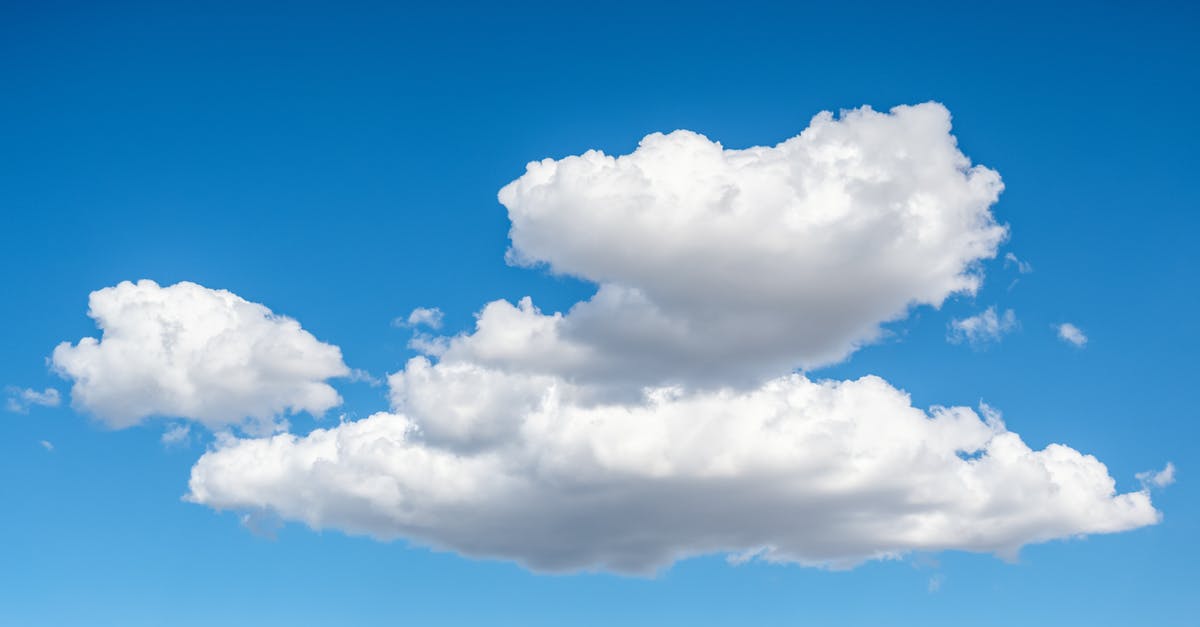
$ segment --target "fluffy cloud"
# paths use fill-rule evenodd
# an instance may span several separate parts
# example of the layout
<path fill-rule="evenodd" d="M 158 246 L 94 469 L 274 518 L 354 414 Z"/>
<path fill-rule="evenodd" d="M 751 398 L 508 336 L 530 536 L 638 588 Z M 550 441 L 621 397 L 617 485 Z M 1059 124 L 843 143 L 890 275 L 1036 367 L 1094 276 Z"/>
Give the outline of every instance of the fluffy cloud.
<path fill-rule="evenodd" d="M 396 318 L 394 321 L 394 326 L 403 327 L 412 327 L 414 328 L 424 326 L 433 329 L 437 329 L 441 327 L 443 319 L 443 312 L 437 308 L 432 308 L 418 307 L 411 312 L 406 318 Z"/>
<path fill-rule="evenodd" d="M 1137 528 L 1159 520 L 1146 489 L 1120 494 L 1102 462 L 1062 444 L 1032 449 L 989 408 L 914 408 L 907 395 L 877 377 L 821 382 L 790 371 L 837 361 L 881 333 L 880 325 L 919 305 L 939 306 L 948 296 L 978 289 L 980 260 L 992 258 L 1006 233 L 990 213 L 1002 185 L 996 172 L 972 164 L 957 148 L 944 107 L 927 104 L 880 113 L 867 109 L 817 116 L 805 132 L 776 146 L 732 151 L 689 131 L 647 136 L 633 154 L 613 158 L 597 152 L 535 163 L 499 193 L 512 221 L 510 259 L 597 283 L 595 296 L 563 313 L 543 313 L 528 299 L 487 303 L 471 333 L 439 338 L 417 330 L 412 345 L 426 352 L 389 377 L 392 410 L 306 434 L 243 439 L 223 434 L 191 470 L 188 499 L 211 507 L 242 512 L 250 528 L 271 528 L 283 519 L 385 539 L 399 538 L 468 555 L 514 560 L 536 570 L 651 572 L 686 556 L 711 553 L 837 567 L 916 551 L 961 550 L 1011 555 L 1027 543 Z M 417 312 L 406 324 L 430 326 L 431 315 Z"/>
<path fill-rule="evenodd" d="M 1058 337 L 1062 340 L 1076 347 L 1082 348 L 1087 344 L 1088 338 L 1084 332 L 1078 327 L 1071 323 L 1062 323 L 1056 327 Z"/>
<path fill-rule="evenodd" d="M 76 344 L 62 343 L 52 352 L 54 370 L 73 381 L 72 402 L 114 427 L 127 427 L 154 416 L 190 418 L 215 428 L 238 423 L 267 428 L 281 413 L 305 411 L 318 415 L 341 402 L 339 395 L 325 380 L 350 374 L 337 347 L 318 341 L 293 319 L 274 314 L 262 305 L 245 300 L 232 293 L 183 282 L 165 288 L 149 280 L 126 282 L 90 294 L 89 313 L 103 333 L 100 339 L 85 337 Z"/>
<path fill-rule="evenodd" d="M 975 345 L 998 341 L 1003 335 L 1015 329 L 1018 325 L 1014 310 L 1009 309 L 998 315 L 993 305 L 979 314 L 961 319 L 951 320 L 948 338 L 953 343 L 965 342 Z"/>
<path fill-rule="evenodd" d="M 8 411 L 19 413 L 26 413 L 31 406 L 57 407 L 61 401 L 59 390 L 52 388 L 46 388 L 43 392 L 28 388 L 6 387 L 7 396 L 5 405 Z"/>
<path fill-rule="evenodd" d="M 689 131 L 648 135 L 633 153 L 615 158 L 596 151 L 561 159 L 529 163 L 525 174 L 499 191 L 512 223 L 509 260 L 591 280 L 600 286 L 596 295 L 562 315 L 545 315 L 530 303 L 491 302 L 481 313 L 475 333 L 443 344 L 423 343 L 434 355 L 512 370 L 627 383 L 635 387 L 651 384 L 750 385 L 796 367 L 811 368 L 837 361 L 881 334 L 880 323 L 903 317 L 912 305 L 940 305 L 950 294 L 975 292 L 981 282 L 977 263 L 993 257 L 1006 232 L 989 211 L 1003 187 L 997 172 L 972 164 L 958 149 L 946 108 L 928 103 L 879 113 L 868 108 L 816 116 L 804 132 L 775 146 L 733 150 Z"/>
<path fill-rule="evenodd" d="M 225 439 L 194 465 L 189 499 L 219 509 L 267 512 L 320 529 L 334 528 L 384 539 L 402 538 L 471 556 L 510 559 L 543 571 L 594 569 L 647 573 L 690 555 L 725 552 L 775 561 L 841 567 L 911 551 L 966 550 L 1012 555 L 1023 544 L 1086 534 L 1115 532 L 1155 523 L 1159 516 L 1145 491 L 1118 494 L 1104 464 L 1061 444 L 1033 451 L 986 406 L 982 416 L 967 407 L 915 409 L 906 395 L 875 376 L 844 382 L 812 381 L 798 374 L 777 378 L 751 391 L 654 389 L 634 403 L 592 403 L 584 390 L 562 379 L 509 373 L 460 364 L 433 365 L 419 357 L 393 378 L 395 409 L 300 437 L 288 434 L 258 439 Z"/>

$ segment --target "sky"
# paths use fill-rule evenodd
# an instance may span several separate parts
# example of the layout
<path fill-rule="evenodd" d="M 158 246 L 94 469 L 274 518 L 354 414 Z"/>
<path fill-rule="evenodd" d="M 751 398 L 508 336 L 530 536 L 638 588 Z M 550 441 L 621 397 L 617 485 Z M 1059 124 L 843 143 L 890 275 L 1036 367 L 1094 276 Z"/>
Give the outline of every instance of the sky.
<path fill-rule="evenodd" d="M 662 625 L 1194 624 L 1199 499 L 1191 477 L 1199 431 L 1193 394 L 1197 259 L 1196 122 L 1188 112 L 1200 81 L 1196 9 L 1183 3 L 854 4 L 663 3 L 406 6 L 399 3 L 4 3 L 0 17 L 0 356 L 0 625 Z"/>

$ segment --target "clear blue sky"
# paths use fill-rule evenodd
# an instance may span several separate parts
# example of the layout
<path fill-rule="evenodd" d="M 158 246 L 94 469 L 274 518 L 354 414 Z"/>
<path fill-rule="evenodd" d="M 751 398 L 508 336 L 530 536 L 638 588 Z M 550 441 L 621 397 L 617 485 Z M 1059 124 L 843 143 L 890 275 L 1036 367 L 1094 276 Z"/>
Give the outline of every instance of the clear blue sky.
<path fill-rule="evenodd" d="M 0 370 L 0 387 L 60 391 L 63 403 L 0 413 L 0 625 L 564 625 L 758 624 L 933 625 L 1189 625 L 1200 611 L 1195 590 L 1200 525 L 1195 388 L 1197 281 L 1196 95 L 1200 79 L 1197 11 L 1189 5 L 886 3 L 786 5 L 676 3 L 404 6 L 394 3 L 8 3 L 0 11 Z M 1151 494 L 1163 522 L 1131 531 L 1027 546 L 1014 564 L 987 554 L 949 551 L 867 563 L 846 572 L 756 561 L 731 566 L 721 554 L 685 559 L 649 578 L 607 573 L 538 575 L 506 560 L 483 560 L 287 523 L 270 539 L 246 530 L 237 515 L 184 501 L 190 469 L 214 438 L 197 424 L 184 444 L 162 444 L 169 418 L 115 430 L 70 403 L 69 385 L 46 362 L 57 344 L 99 334 L 87 313 L 88 293 L 126 280 L 189 281 L 230 291 L 295 319 L 318 339 L 341 347 L 346 364 L 379 377 L 405 367 L 411 331 L 391 322 L 422 305 L 444 311 L 444 332 L 468 331 L 483 303 L 531 295 L 544 311 L 565 310 L 595 291 L 590 283 L 504 263 L 509 221 L 495 194 L 531 161 L 598 150 L 625 155 L 649 132 L 691 129 L 733 148 L 775 144 L 802 131 L 815 113 L 870 105 L 878 110 L 932 100 L 949 108 L 961 151 L 1001 174 L 1006 188 L 992 212 L 1011 232 L 1001 248 L 1033 266 L 1029 274 L 991 259 L 982 289 L 888 325 L 891 336 L 812 376 L 844 379 L 876 374 L 911 394 L 915 406 L 989 404 L 1036 450 L 1060 442 L 1104 461 L 1120 492 L 1140 489 L 1134 474 L 1175 463 L 1179 481 Z M 344 405 L 319 422 L 304 413 L 290 418 L 295 433 L 388 409 L 387 389 L 338 378 Z M 991 343 L 947 342 L 948 324 L 991 308 L 1014 311 L 1019 323 Z M 1089 338 L 1081 349 L 1057 338 L 1055 324 L 1076 324 Z"/>

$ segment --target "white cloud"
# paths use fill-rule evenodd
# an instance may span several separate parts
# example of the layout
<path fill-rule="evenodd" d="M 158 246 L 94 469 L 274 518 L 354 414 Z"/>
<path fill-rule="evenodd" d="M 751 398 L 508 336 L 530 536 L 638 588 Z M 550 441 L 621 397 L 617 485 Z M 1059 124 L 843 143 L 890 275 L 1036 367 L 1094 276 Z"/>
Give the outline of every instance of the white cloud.
<path fill-rule="evenodd" d="M 1060 339 L 1073 345 L 1080 348 L 1084 347 L 1088 343 L 1088 338 L 1080 328 L 1071 323 L 1063 323 L 1057 326 L 1057 334 Z"/>
<path fill-rule="evenodd" d="M 396 318 L 396 326 L 402 326 L 415 327 L 424 326 L 433 329 L 437 329 L 442 326 L 443 318 L 443 312 L 437 308 L 430 308 L 418 307 L 411 312 L 406 318 Z"/>
<path fill-rule="evenodd" d="M 168 427 L 161 437 L 161 441 L 164 445 L 169 446 L 183 444 L 189 439 L 190 433 L 190 425 L 183 423 L 178 423 Z"/>
<path fill-rule="evenodd" d="M 288 434 L 259 439 L 224 439 L 198 461 L 191 474 L 189 499 L 215 508 L 268 512 L 321 529 L 333 528 L 383 539 L 401 538 L 467 555 L 508 559 L 545 572 L 595 569 L 646 573 L 691 555 L 717 553 L 754 556 L 766 560 L 841 567 L 915 551 L 964 550 L 1011 555 L 1024 544 L 1087 534 L 1116 532 L 1156 523 L 1159 516 L 1145 491 L 1119 494 L 1103 463 L 1058 443 L 1033 451 L 988 408 L 982 417 L 968 407 L 915 409 L 907 396 L 877 377 L 818 383 L 797 374 L 778 378 L 750 391 L 653 389 L 635 403 L 590 402 L 586 389 L 559 378 L 516 374 L 460 364 L 432 364 L 418 357 L 393 378 L 396 409 L 301 437 Z"/>
<path fill-rule="evenodd" d="M 50 442 L 46 440 L 40 440 L 39 443 L 47 452 L 54 452 L 54 445 Z"/>
<path fill-rule="evenodd" d="M 914 551 L 963 550 L 1011 555 L 1025 544 L 1136 528 L 1159 520 L 1147 490 L 1118 494 L 1104 464 L 1063 444 L 1033 450 L 988 407 L 915 409 L 906 395 L 878 377 L 818 382 L 789 370 L 834 362 L 880 334 L 880 324 L 980 286 L 980 261 L 994 256 L 1006 233 L 989 212 L 1002 186 L 996 172 L 971 164 L 957 149 L 945 108 L 933 103 L 879 113 L 866 109 L 817 116 L 804 133 L 777 146 L 732 151 L 688 131 L 647 137 L 633 154 L 613 159 L 598 152 L 536 163 L 499 193 L 512 221 L 510 260 L 594 281 L 598 292 L 564 314 L 539 312 L 530 299 L 487 303 L 472 333 L 446 338 L 417 333 L 412 344 L 426 352 L 389 377 L 392 410 L 306 434 L 243 439 L 223 434 L 191 470 L 189 500 L 244 513 L 251 529 L 288 520 L 386 539 L 399 538 L 468 555 L 514 560 L 534 569 L 650 572 L 690 555 L 709 554 L 839 567 Z"/>
<path fill-rule="evenodd" d="M 57 407 L 61 401 L 60 394 L 57 389 L 47 388 L 40 392 L 29 388 L 10 387 L 6 388 L 7 395 L 5 407 L 9 412 L 27 413 L 30 407 L 35 405 L 49 407 Z"/>
<path fill-rule="evenodd" d="M 427 347 L 431 354 L 505 369 L 611 381 L 637 387 L 649 384 L 750 385 L 795 367 L 812 368 L 838 361 L 880 335 L 880 323 L 902 318 L 913 305 L 939 306 L 952 293 L 973 293 L 982 282 L 977 263 L 994 255 L 1006 232 L 989 211 L 1003 187 L 996 171 L 973 165 L 958 149 L 945 107 L 928 103 L 880 113 L 867 108 L 816 116 L 804 132 L 775 146 L 732 150 L 690 131 L 648 135 L 633 153 L 615 158 L 596 151 L 562 159 L 530 163 L 525 174 L 498 193 L 512 220 L 510 260 L 520 264 L 545 264 L 554 272 L 578 276 L 599 284 L 598 294 L 562 315 L 544 315 L 530 303 L 492 302 L 480 313 L 476 333 Z"/>
<path fill-rule="evenodd" d="M 1018 325 L 1015 313 L 1012 309 L 1005 310 L 1003 314 L 997 315 L 995 307 L 991 306 L 979 314 L 965 318 L 952 320 L 950 324 L 949 340 L 954 343 L 966 342 L 975 345 L 998 341 L 1005 334 L 1015 329 Z"/>
<path fill-rule="evenodd" d="M 1151 486 L 1161 488 L 1171 485 L 1175 482 L 1175 465 L 1169 461 L 1161 471 L 1148 471 L 1136 474 L 1137 479 L 1145 486 Z"/>
<path fill-rule="evenodd" d="M 1004 257 L 1004 265 L 1006 268 L 1010 266 L 1015 266 L 1019 274 L 1027 274 L 1033 271 L 1032 265 L 1027 262 L 1020 259 L 1012 252 L 1007 252 Z"/>
<path fill-rule="evenodd" d="M 318 341 L 293 319 L 274 314 L 262 305 L 245 300 L 232 293 L 183 282 L 165 288 L 149 280 L 126 282 L 91 293 L 88 312 L 102 332 L 102 339 L 84 338 L 75 345 L 64 342 L 53 351 L 52 364 L 57 372 L 73 381 L 72 402 L 114 427 L 126 427 L 156 416 L 194 419 L 212 428 L 238 424 L 258 429 L 269 428 L 283 412 L 305 411 L 318 415 L 341 402 L 339 395 L 325 380 L 350 374 L 337 347 Z"/>

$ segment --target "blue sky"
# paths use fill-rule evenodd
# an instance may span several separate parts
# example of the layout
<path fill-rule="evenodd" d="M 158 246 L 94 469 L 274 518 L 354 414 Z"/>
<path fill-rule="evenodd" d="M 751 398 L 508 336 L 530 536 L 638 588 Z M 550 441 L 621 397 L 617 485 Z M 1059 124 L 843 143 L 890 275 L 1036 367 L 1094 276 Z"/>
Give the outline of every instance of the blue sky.
<path fill-rule="evenodd" d="M 728 7 L 695 4 L 416 8 L 381 4 L 131 4 L 13 3 L 0 18 L 0 210 L 0 271 L 7 293 L 0 301 L 0 383 L 11 406 L 0 415 L 0 624 L 208 625 L 431 624 L 962 624 L 1187 624 L 1199 609 L 1193 594 L 1197 497 L 1190 475 L 1198 432 L 1190 382 L 1196 333 L 1194 145 L 1200 133 L 1189 111 L 1197 83 L 1196 10 L 1181 4 L 965 7 L 951 3 Z M 573 574 L 535 573 L 511 559 L 475 559 L 401 540 L 386 542 L 294 521 L 254 533 L 234 512 L 185 501 L 193 465 L 217 444 L 212 421 L 168 414 L 120 428 L 76 397 L 48 359 L 58 344 L 101 335 L 87 314 L 89 292 L 141 279 L 222 289 L 296 320 L 320 342 L 339 347 L 345 364 L 378 379 L 405 369 L 414 330 L 392 323 L 420 306 L 444 313 L 442 334 L 470 332 L 484 303 L 530 296 L 543 312 L 565 311 L 595 293 L 595 281 L 554 273 L 575 260 L 565 237 L 532 219 L 530 234 L 547 236 L 538 268 L 506 264 L 510 219 L 496 195 L 537 159 L 561 159 L 593 149 L 624 156 L 647 134 L 687 128 L 733 149 L 776 144 L 802 132 L 816 113 L 870 107 L 881 112 L 930 100 L 950 112 L 959 151 L 1002 176 L 1005 190 L 988 210 L 1009 231 L 994 257 L 968 263 L 985 277 L 976 294 L 952 293 L 941 307 L 915 305 L 877 340 L 807 371 L 814 381 L 876 376 L 911 395 L 913 406 L 992 406 L 1034 451 L 1058 442 L 1103 461 L 1120 494 L 1143 489 L 1135 474 L 1175 464 L 1177 483 L 1148 489 L 1162 522 L 1117 533 L 1029 544 L 1013 562 L 972 550 L 918 551 L 841 570 L 756 560 L 734 566 L 720 553 L 673 561 L 647 576 L 586 567 Z M 289 414 L 290 432 L 301 435 L 389 410 L 389 388 L 357 378 L 330 380 L 344 401 L 321 416 Z M 998 315 L 998 337 L 953 342 L 952 324 L 993 308 Z M 1087 334 L 1082 348 L 1059 339 L 1057 325 L 1070 322 Z M 184 441 L 164 444 L 163 434 L 185 424 Z M 21 396 L 57 389 L 59 404 Z M 1028 273 L 1003 258 L 1009 252 L 1032 267 Z"/>

